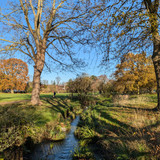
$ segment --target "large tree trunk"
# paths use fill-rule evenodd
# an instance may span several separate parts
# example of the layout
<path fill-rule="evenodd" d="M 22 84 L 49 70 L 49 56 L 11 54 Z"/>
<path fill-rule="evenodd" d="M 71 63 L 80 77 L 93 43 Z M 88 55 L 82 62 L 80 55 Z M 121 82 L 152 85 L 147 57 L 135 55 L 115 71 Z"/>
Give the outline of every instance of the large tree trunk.
<path fill-rule="evenodd" d="M 159 42 L 160 37 L 158 36 L 156 40 L 154 42 L 154 49 L 152 58 L 155 70 L 157 85 L 157 93 L 158 103 L 156 109 L 160 110 L 160 40 Z"/>
<path fill-rule="evenodd" d="M 43 70 L 45 59 L 45 51 L 42 52 L 44 53 L 37 53 L 37 60 L 34 67 L 34 72 L 33 83 L 33 87 L 31 101 L 32 105 L 39 105 L 40 103 L 40 80 L 41 74 Z"/>
<path fill-rule="evenodd" d="M 39 105 L 40 103 L 40 80 L 41 72 L 36 68 L 38 67 L 34 66 L 34 72 L 33 83 L 33 87 L 31 101 L 32 105 Z"/>

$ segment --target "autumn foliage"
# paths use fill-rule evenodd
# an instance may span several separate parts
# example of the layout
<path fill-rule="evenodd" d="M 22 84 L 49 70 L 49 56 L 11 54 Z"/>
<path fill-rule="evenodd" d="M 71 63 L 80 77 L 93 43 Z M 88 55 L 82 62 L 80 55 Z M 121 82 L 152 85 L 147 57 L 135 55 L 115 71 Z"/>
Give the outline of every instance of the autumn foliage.
<path fill-rule="evenodd" d="M 12 59 L 2 60 L 0 62 L 0 90 L 4 90 L 8 89 L 13 90 L 25 90 L 26 84 L 27 86 L 27 81 L 29 80 L 28 73 L 28 67 L 26 63 L 19 59 L 14 58 L 10 58 Z"/>
<path fill-rule="evenodd" d="M 145 92 L 152 92 L 155 88 L 156 90 L 156 79 L 155 75 L 154 68 L 151 57 L 149 56 L 147 57 L 145 52 L 138 54 L 129 53 L 123 56 L 121 60 L 121 63 L 116 66 L 116 70 L 114 74 L 116 80 L 116 84 L 115 86 L 116 90 L 120 93 L 126 94 L 131 93 L 135 93 L 139 94 Z"/>

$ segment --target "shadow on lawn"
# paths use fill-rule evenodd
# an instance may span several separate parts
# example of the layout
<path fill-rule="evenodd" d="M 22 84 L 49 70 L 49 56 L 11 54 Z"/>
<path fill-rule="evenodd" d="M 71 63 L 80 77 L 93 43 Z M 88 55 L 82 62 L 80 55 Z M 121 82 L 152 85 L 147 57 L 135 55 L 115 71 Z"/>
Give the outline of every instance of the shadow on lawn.
<path fill-rule="evenodd" d="M 159 137 L 160 139 L 160 133 L 156 131 L 152 131 L 155 130 L 153 129 L 160 126 L 160 121 L 158 121 L 154 124 L 152 124 L 142 128 L 136 128 L 118 120 L 119 119 L 114 118 L 103 109 L 95 108 L 95 110 L 99 113 L 102 118 L 100 119 L 94 117 L 94 121 L 98 121 L 99 125 L 98 124 L 99 128 L 97 126 L 94 130 L 100 134 L 104 135 L 104 130 L 106 133 L 105 132 L 106 135 L 101 139 L 106 140 L 106 139 L 110 141 L 109 146 L 108 148 L 102 148 L 105 150 L 111 150 L 113 155 L 115 151 L 120 157 L 125 159 L 124 154 L 125 154 L 129 157 L 127 158 L 135 159 L 144 157 L 148 159 L 151 156 L 158 159 L 160 158 L 160 142 Z M 139 149 L 138 150 L 134 149 L 134 147 L 129 148 L 126 143 L 135 144 L 136 141 L 138 146 L 142 146 L 141 141 L 145 142 L 146 145 L 149 149 L 149 151 L 145 151 L 145 148 Z M 100 125 L 104 126 L 103 127 L 101 132 Z M 146 111 L 150 111 L 151 110 L 147 110 L 143 109 Z M 134 108 L 129 108 L 132 109 Z"/>
<path fill-rule="evenodd" d="M 0 97 L 0 101 L 4 100 L 8 99 L 6 100 L 13 99 L 12 97 Z"/>
<path fill-rule="evenodd" d="M 155 108 L 142 108 L 129 106 L 119 106 L 117 107 L 129 109 L 137 110 L 141 111 L 139 110 L 143 111 L 146 111 L 159 112 L 157 109 L 158 108 L 153 107 Z"/>
<path fill-rule="evenodd" d="M 64 94 L 60 95 L 62 94 L 56 94 L 56 97 L 53 97 L 53 94 L 42 94 L 41 93 L 40 98 L 44 99 L 51 98 L 61 98 L 59 99 L 63 100 L 69 97 L 69 95 L 64 95 L 66 94 L 62 95 Z"/>
<path fill-rule="evenodd" d="M 114 159 L 113 157 L 118 155 L 120 159 L 136 159 L 140 158 L 145 159 L 143 158 L 149 159 L 152 155 L 152 158 L 159 159 L 160 157 L 160 134 L 159 132 L 154 130 L 154 128 L 160 127 L 160 120 L 157 120 L 156 123 L 140 128 L 136 128 L 129 125 L 115 118 L 110 114 L 112 113 L 107 113 L 107 109 L 104 109 L 108 106 L 103 104 L 102 108 L 99 106 L 95 106 L 93 110 L 97 110 L 96 111 L 99 115 L 99 117 L 92 114 L 92 121 L 88 121 L 86 118 L 85 126 L 87 123 L 87 125 L 90 129 L 94 129 L 94 131 L 100 135 L 101 135 L 99 139 L 97 144 L 101 144 L 98 148 L 102 151 L 103 149 L 103 154 L 110 159 Z M 118 110 L 119 109 L 123 107 L 118 107 L 117 106 L 117 111 L 116 111 L 116 107 L 112 109 L 109 106 L 108 111 L 109 111 L 111 110 L 116 112 L 119 113 L 120 115 L 120 110 Z M 129 111 L 130 113 L 132 112 L 134 108 L 130 108 L 126 107 L 123 111 L 124 113 L 127 108 L 126 115 Z M 143 109 L 149 113 L 149 112 L 153 110 Z M 155 112 L 152 112 L 154 117 Z M 106 141 L 108 141 L 108 144 L 106 144 Z M 130 146 L 128 146 L 128 143 L 130 143 Z M 122 156 L 126 156 L 126 158 L 124 157 Z M 148 150 L 145 149 L 148 148 Z"/>
<path fill-rule="evenodd" d="M 4 125 L 7 127 L 8 127 L 13 124 L 13 125 L 17 126 L 15 125 L 20 125 L 32 123 L 32 122 L 38 118 L 36 117 L 40 115 L 36 113 L 36 107 L 31 106 L 27 106 L 27 108 L 23 107 L 20 106 L 23 104 L 11 104 L 13 105 L 8 104 L 6 105 L 0 106 L 0 125 L 6 124 Z M 7 125 L 7 123 L 9 124 L 11 125 Z M 3 127 L 2 125 L 1 127 Z"/>
<path fill-rule="evenodd" d="M 100 113 L 101 113 L 101 117 L 102 117 L 107 120 L 117 125 L 118 125 L 123 128 L 128 130 L 129 129 L 133 129 L 131 130 L 135 129 L 129 125 L 127 125 L 127 124 L 120 121 L 112 117 L 112 116 L 105 112 L 100 110 L 101 109 L 94 109 L 97 111 Z"/>
<path fill-rule="evenodd" d="M 43 100 L 51 105 L 50 109 L 51 109 L 57 112 L 60 112 L 64 119 L 68 117 L 68 111 L 70 107 L 64 99 L 67 97 L 61 96 L 57 97 L 59 98 L 50 98 L 46 97 L 48 98 L 43 98 Z"/>

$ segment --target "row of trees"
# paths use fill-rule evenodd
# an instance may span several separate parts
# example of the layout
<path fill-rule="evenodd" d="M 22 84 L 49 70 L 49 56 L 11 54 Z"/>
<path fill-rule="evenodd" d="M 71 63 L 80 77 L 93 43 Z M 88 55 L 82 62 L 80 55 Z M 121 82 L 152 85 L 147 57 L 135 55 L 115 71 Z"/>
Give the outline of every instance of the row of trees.
<path fill-rule="evenodd" d="M 126 94 L 134 93 L 138 94 L 146 92 L 152 93 L 156 88 L 156 79 L 154 71 L 154 67 L 150 56 L 147 57 L 145 52 L 138 54 L 129 53 L 123 56 L 120 63 L 116 66 L 116 70 L 114 74 L 114 82 L 113 80 L 108 82 L 107 76 L 103 75 L 102 75 L 98 77 L 94 76 L 91 76 L 91 77 L 84 73 L 76 78 L 75 80 L 70 80 L 68 83 L 68 91 L 72 93 L 77 93 L 81 94 L 83 93 L 87 94 L 89 92 L 95 92 L 99 91 L 101 93 L 106 95 L 110 89 L 115 93 Z M 13 91 L 14 89 L 17 90 L 25 90 L 26 86 L 27 86 L 28 76 L 28 67 L 26 63 L 19 59 L 18 59 L 13 58 L 5 60 L 1 60 L 0 69 L 0 90 L 5 90 L 9 89 Z M 48 85 L 48 82 L 49 81 L 45 80 L 41 83 L 44 85 Z M 60 77 L 59 79 L 59 77 L 55 80 L 57 80 L 57 84 L 59 84 Z M 111 89 L 112 83 L 115 87 Z M 55 89 L 53 90 L 56 90 L 56 86 Z"/>
<path fill-rule="evenodd" d="M 6 90 L 10 89 L 12 93 L 14 89 L 15 90 L 19 90 L 24 91 L 26 89 L 28 80 L 29 80 L 28 73 L 28 65 L 23 61 L 19 59 L 13 58 L 5 60 L 0 60 L 0 90 Z"/>
<path fill-rule="evenodd" d="M 36 1 L 30 0 L 24 0 L 14 1 L 14 3 L 10 0 L 10 9 L 6 8 L 7 12 L 2 10 L 0 21 L 4 30 L 4 35 L 0 40 L 3 42 L 0 51 L 3 52 L 13 52 L 13 51 L 27 55 L 34 63 L 34 77 L 33 79 L 32 104 L 39 104 L 40 102 L 39 96 L 40 92 L 40 77 L 45 64 L 48 66 L 46 62 L 47 57 L 53 60 L 57 64 L 63 67 L 71 67 L 70 63 L 75 65 L 73 66 L 83 65 L 82 61 L 77 61 L 74 56 L 74 49 L 73 44 L 84 44 L 88 43 L 93 44 L 98 42 L 105 53 L 104 62 L 111 58 L 116 58 L 131 51 L 135 51 L 146 48 L 153 52 L 152 58 L 156 75 L 158 100 L 158 108 L 160 108 L 160 49 L 159 20 L 159 11 L 160 7 L 159 0 L 141 0 L 137 1 L 133 0 L 113 1 L 106 1 L 102 0 L 96 1 L 86 0 L 77 0 L 73 1 L 69 0 L 40 0 Z M 8 33 L 13 34 L 16 36 L 9 36 Z"/>
<path fill-rule="evenodd" d="M 88 75 L 83 73 L 82 75 L 76 76 L 78 77 L 74 80 L 69 80 L 69 82 L 68 82 L 66 87 L 67 91 L 68 92 L 73 94 L 74 93 L 78 93 L 79 96 L 83 95 L 86 96 L 87 94 L 93 92 L 91 93 L 101 92 L 100 84 L 105 83 L 109 80 L 108 79 L 106 75 L 102 75 L 97 77 L 93 75 L 91 76 Z"/>
<path fill-rule="evenodd" d="M 90 76 L 86 74 L 83 74 L 79 76 L 74 80 L 70 80 L 67 84 L 67 91 L 71 93 L 78 93 L 78 95 L 82 95 L 86 96 L 88 93 L 92 92 L 98 92 L 103 95 L 108 97 L 115 94 L 137 94 L 148 93 L 152 93 L 157 90 L 156 89 L 156 77 L 154 72 L 154 68 L 151 56 L 147 56 L 145 52 L 138 54 L 129 53 L 123 56 L 119 64 L 118 65 L 117 63 L 116 70 L 113 75 L 113 79 L 109 80 L 105 75 L 102 75 L 98 77 L 94 76 Z"/>
<path fill-rule="evenodd" d="M 122 57 L 120 63 L 116 65 L 116 70 L 113 74 L 113 79 L 103 83 L 100 83 L 99 88 L 100 94 L 101 92 L 104 96 L 108 96 L 118 94 L 134 94 L 151 93 L 155 92 L 157 88 L 156 87 L 156 78 L 154 70 L 153 62 L 152 61 L 151 56 L 147 56 L 145 52 L 144 52 L 140 54 L 138 54 L 128 53 Z"/>

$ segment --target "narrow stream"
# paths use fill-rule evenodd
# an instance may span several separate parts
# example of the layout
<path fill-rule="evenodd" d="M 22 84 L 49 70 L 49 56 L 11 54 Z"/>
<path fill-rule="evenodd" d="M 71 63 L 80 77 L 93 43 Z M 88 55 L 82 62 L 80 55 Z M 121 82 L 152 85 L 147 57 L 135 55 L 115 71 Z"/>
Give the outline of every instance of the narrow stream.
<path fill-rule="evenodd" d="M 80 116 L 77 116 L 75 120 L 71 123 L 71 128 L 70 132 L 69 132 L 64 140 L 60 142 L 52 142 L 42 143 L 39 145 L 37 145 L 31 156 L 31 160 L 70 160 L 72 159 L 72 155 L 74 151 L 74 149 L 78 147 L 78 141 L 74 135 L 74 131 L 75 131 L 80 118 Z"/>

